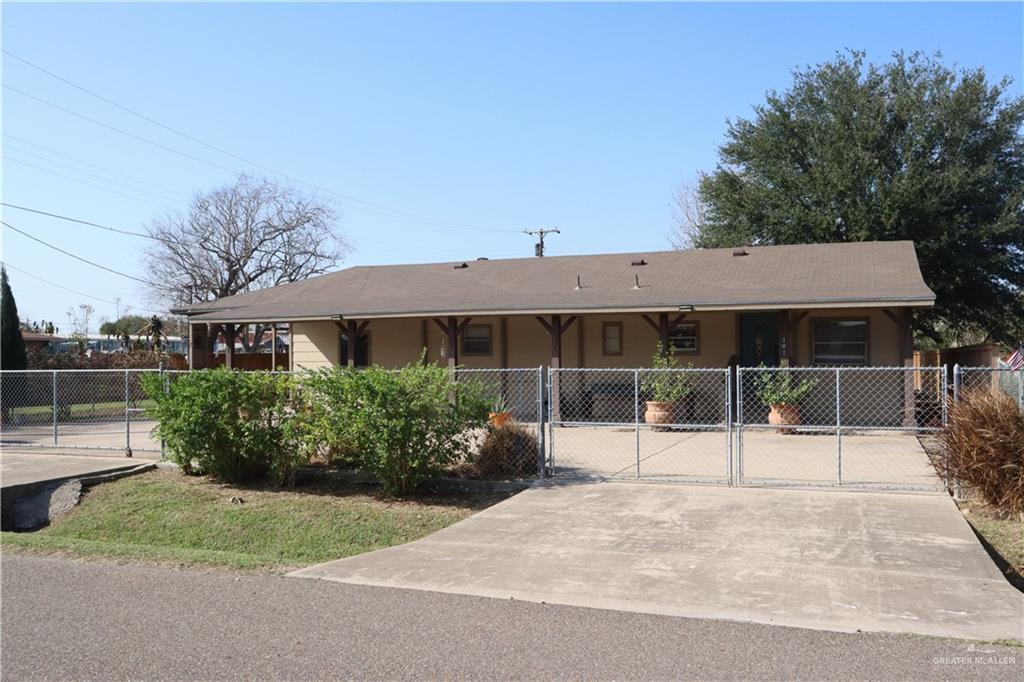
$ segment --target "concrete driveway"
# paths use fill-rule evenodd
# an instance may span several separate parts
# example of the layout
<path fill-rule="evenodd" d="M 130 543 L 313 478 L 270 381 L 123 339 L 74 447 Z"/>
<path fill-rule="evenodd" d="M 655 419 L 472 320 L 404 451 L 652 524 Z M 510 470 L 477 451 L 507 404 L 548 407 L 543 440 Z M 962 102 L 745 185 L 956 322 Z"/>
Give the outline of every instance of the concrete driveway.
<path fill-rule="evenodd" d="M 804 491 L 601 482 L 575 485 L 556 484 L 537 486 L 422 540 L 293 572 L 294 577 L 679 616 L 728 619 L 839 631 L 892 631 L 974 639 L 1024 639 L 1024 596 L 1004 580 L 951 500 L 945 495 Z"/>

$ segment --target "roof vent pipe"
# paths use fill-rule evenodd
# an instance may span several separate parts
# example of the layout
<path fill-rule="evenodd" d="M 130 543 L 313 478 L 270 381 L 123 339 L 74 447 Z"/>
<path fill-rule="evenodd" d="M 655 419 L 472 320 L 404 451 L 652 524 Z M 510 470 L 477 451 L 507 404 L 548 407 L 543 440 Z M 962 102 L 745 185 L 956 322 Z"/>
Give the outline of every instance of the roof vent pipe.
<path fill-rule="evenodd" d="M 469 267 L 468 263 L 463 262 L 463 263 L 455 265 L 453 269 L 465 269 Z"/>
<path fill-rule="evenodd" d="M 733 251 L 732 255 L 735 257 L 748 255 L 748 253 L 745 248 L 741 248 Z"/>
<path fill-rule="evenodd" d="M 638 260 L 636 260 L 631 262 L 631 266 L 643 266 L 647 265 L 647 264 L 646 260 L 642 259 Z"/>
<path fill-rule="evenodd" d="M 575 288 L 574 286 L 574 290 L 578 291 L 582 289 L 581 284 L 581 278 L 579 274 L 577 276 L 577 282 Z"/>
<path fill-rule="evenodd" d="M 639 282 L 639 278 L 638 274 L 635 274 L 635 284 L 633 288 L 635 290 L 639 290 L 641 287 Z"/>

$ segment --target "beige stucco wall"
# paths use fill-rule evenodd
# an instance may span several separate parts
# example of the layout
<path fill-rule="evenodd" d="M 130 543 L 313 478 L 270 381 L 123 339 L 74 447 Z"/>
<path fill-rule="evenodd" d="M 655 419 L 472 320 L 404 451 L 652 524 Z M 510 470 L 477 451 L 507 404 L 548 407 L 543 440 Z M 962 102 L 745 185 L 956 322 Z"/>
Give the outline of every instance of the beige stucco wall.
<path fill-rule="evenodd" d="M 602 368 L 648 366 L 655 351 L 659 334 L 638 314 L 582 315 L 564 334 L 562 341 L 562 366 Z M 549 335 L 532 315 L 506 317 L 507 341 L 502 338 L 502 318 L 496 316 L 474 317 L 470 324 L 490 324 L 492 328 L 492 354 L 479 356 L 460 354 L 459 365 L 472 368 L 496 368 L 502 366 L 502 346 L 506 343 L 509 368 L 546 366 L 550 363 L 551 344 Z M 443 333 L 433 321 L 420 318 L 374 319 L 366 329 L 370 334 L 370 362 L 385 367 L 398 367 L 416 360 L 426 339 L 428 361 L 445 364 Z M 810 311 L 793 329 L 790 342 L 795 351 L 796 364 L 805 365 L 810 361 L 811 319 L 833 317 L 867 319 L 869 324 L 869 365 L 892 366 L 903 364 L 899 352 L 899 328 L 880 309 L 816 309 Z M 680 354 L 679 359 L 696 367 L 725 367 L 737 349 L 737 313 L 731 312 L 692 312 L 684 319 L 699 323 L 699 351 L 694 354 Z M 316 368 L 338 363 L 339 331 L 334 322 L 296 322 L 293 327 L 292 353 L 294 369 Z M 602 322 L 621 322 L 623 326 L 623 352 L 621 356 L 607 356 L 602 353 Z M 794 310 L 791 314 L 795 317 L 803 311 Z"/>

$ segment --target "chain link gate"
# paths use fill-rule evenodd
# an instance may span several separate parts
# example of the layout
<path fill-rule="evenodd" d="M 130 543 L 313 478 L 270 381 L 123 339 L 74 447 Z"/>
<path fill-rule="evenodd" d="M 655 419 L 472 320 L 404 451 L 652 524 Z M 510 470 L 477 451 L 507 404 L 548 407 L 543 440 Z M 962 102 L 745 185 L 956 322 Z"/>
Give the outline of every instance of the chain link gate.
<path fill-rule="evenodd" d="M 729 369 L 621 369 L 551 368 L 547 380 L 548 451 L 547 470 L 552 476 L 609 478 L 728 484 L 731 479 L 730 395 Z"/>
<path fill-rule="evenodd" d="M 927 455 L 927 441 L 947 422 L 948 392 L 946 371 L 941 367 L 794 367 L 790 368 L 744 367 L 736 371 L 737 416 L 736 423 L 736 484 L 747 485 L 845 487 L 870 489 L 937 490 L 943 487 Z"/>

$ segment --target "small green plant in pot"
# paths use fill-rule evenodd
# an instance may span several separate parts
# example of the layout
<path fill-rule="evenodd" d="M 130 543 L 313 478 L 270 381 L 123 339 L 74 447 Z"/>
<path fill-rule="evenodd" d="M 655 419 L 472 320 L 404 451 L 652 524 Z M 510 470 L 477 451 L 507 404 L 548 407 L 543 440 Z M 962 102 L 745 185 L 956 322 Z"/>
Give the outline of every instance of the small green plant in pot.
<path fill-rule="evenodd" d="M 755 394 L 764 405 L 770 408 L 768 423 L 782 427 L 777 430 L 781 433 L 795 433 L 794 427 L 800 424 L 800 404 L 815 386 L 817 381 L 810 379 L 799 380 L 793 377 L 795 373 L 784 369 L 758 372 L 755 376 Z"/>
<path fill-rule="evenodd" d="M 675 350 L 671 345 L 666 353 L 659 341 L 652 362 L 652 371 L 644 372 L 641 387 L 647 398 L 644 419 L 649 424 L 670 424 L 680 422 L 686 404 L 692 397 L 693 389 L 691 376 L 685 372 L 666 371 L 693 368 L 691 363 L 683 364 L 674 356 Z"/>
<path fill-rule="evenodd" d="M 488 415 L 488 419 L 490 426 L 496 429 L 504 428 L 512 419 L 511 411 L 502 397 L 498 397 L 492 404 Z"/>

